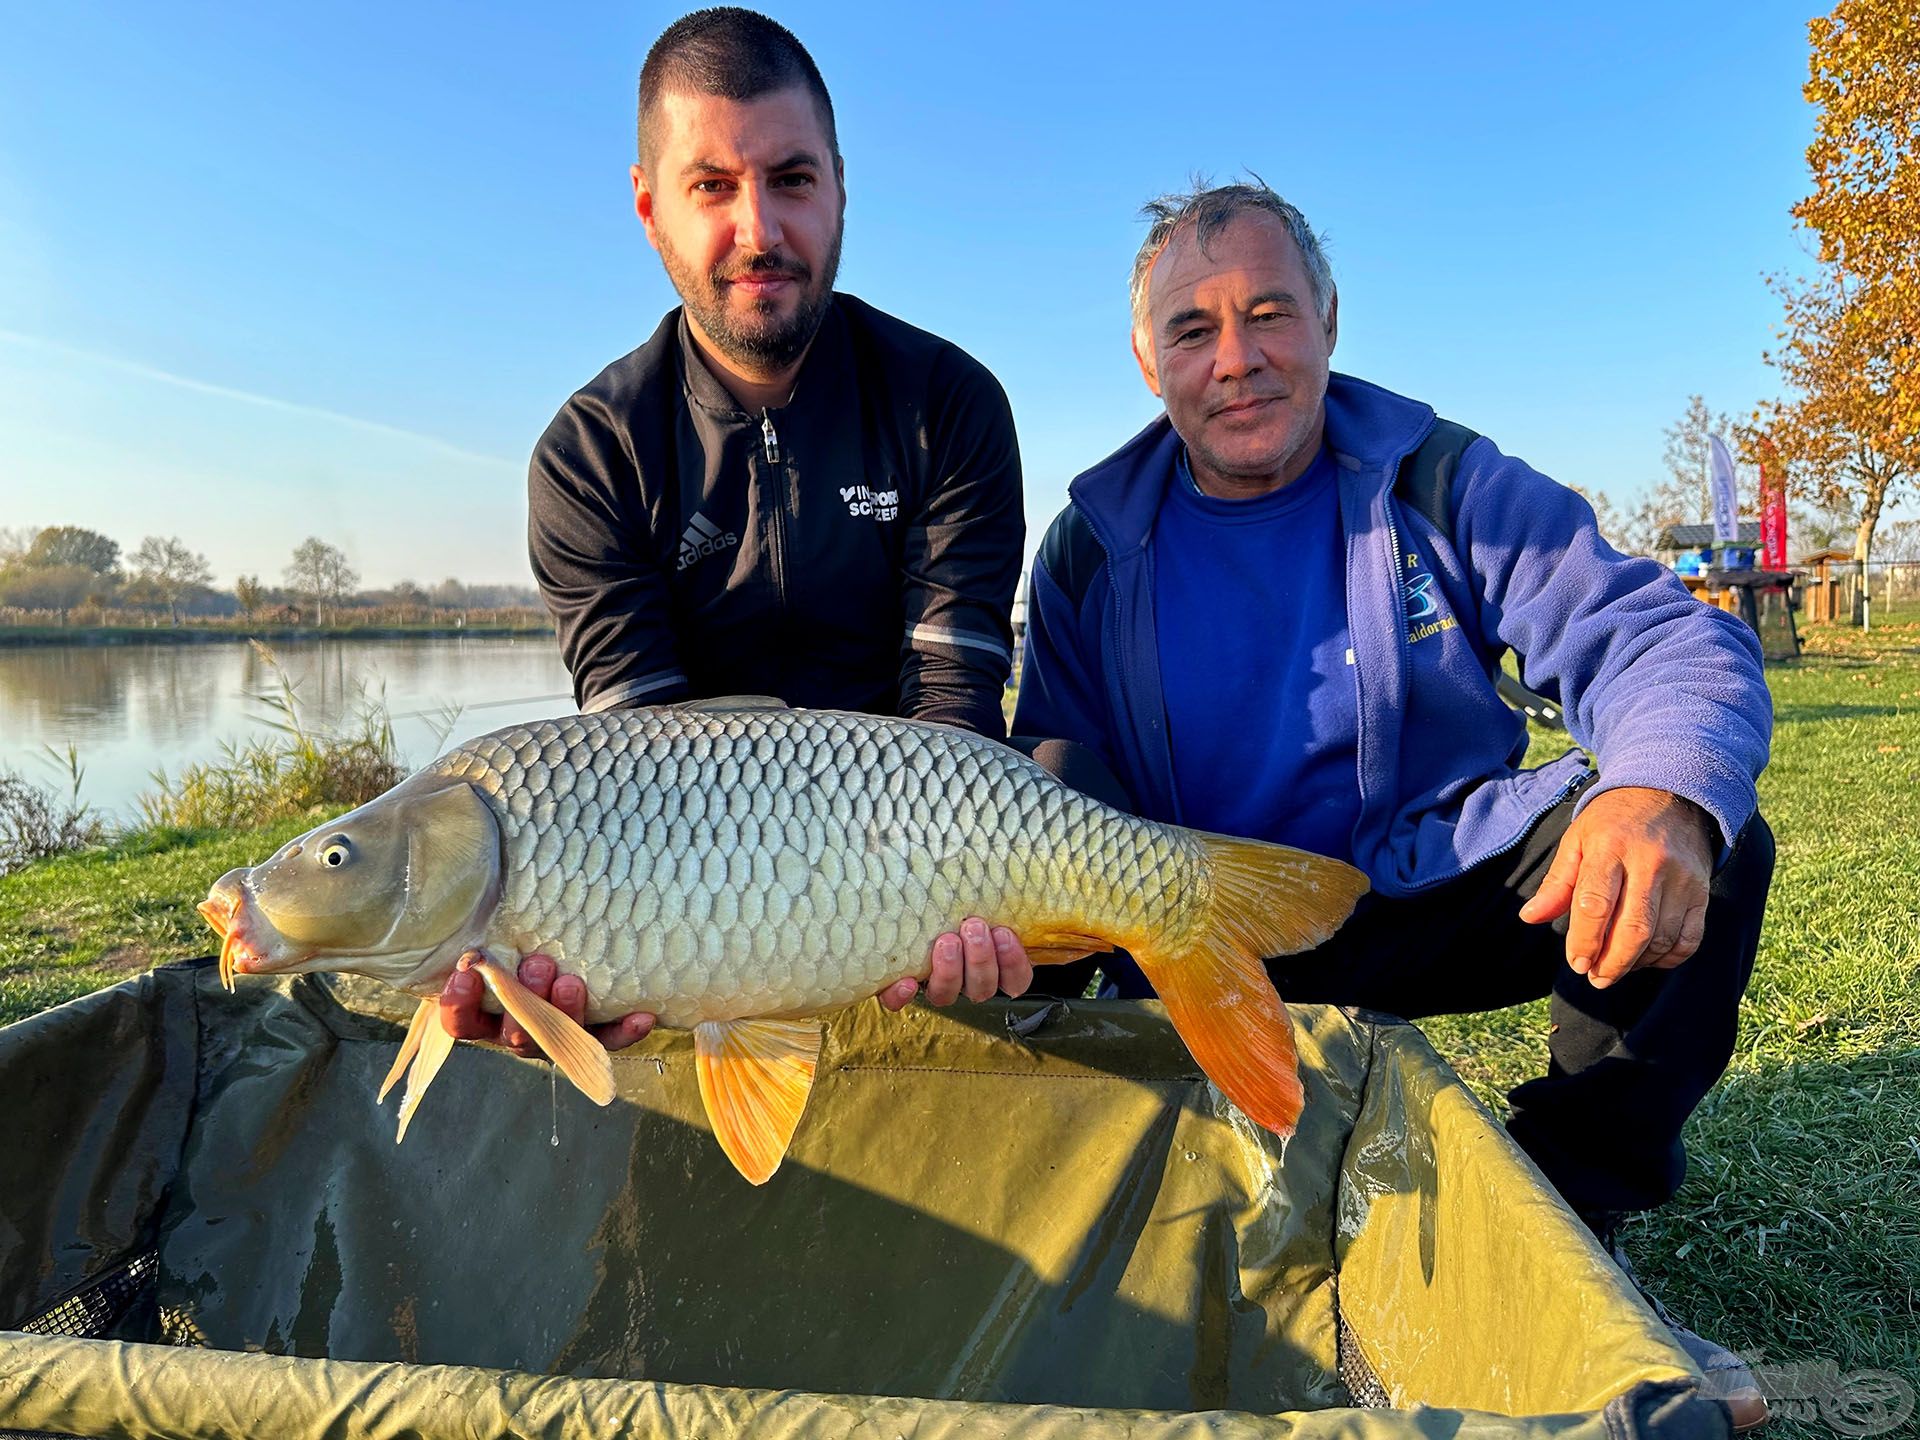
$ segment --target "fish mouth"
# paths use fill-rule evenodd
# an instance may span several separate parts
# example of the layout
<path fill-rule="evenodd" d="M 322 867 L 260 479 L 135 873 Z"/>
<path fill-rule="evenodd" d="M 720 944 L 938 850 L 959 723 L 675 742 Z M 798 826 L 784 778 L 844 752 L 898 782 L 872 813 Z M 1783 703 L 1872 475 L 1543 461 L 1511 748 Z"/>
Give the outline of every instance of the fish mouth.
<path fill-rule="evenodd" d="M 195 907 L 221 940 L 218 965 L 221 984 L 230 992 L 234 990 L 235 976 L 240 973 L 263 973 L 272 968 L 266 955 L 245 933 L 245 893 L 239 878 L 245 871 L 234 871 L 223 877 L 214 887 L 207 900 Z"/>

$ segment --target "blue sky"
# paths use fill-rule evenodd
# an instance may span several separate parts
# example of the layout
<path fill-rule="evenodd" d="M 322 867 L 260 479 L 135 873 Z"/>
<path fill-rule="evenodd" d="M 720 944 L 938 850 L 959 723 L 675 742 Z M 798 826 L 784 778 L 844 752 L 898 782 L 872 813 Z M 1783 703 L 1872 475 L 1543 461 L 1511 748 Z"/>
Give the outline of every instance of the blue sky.
<path fill-rule="evenodd" d="M 1338 367 L 1423 398 L 1560 479 L 1628 501 L 1661 472 L 1662 431 L 1695 392 L 1736 415 L 1778 391 L 1762 357 L 1780 313 L 1761 276 L 1807 266 L 1786 210 L 1806 187 L 1806 5 L 1294 5 L 1236 6 L 771 4 L 817 58 L 835 99 L 851 197 L 840 286 L 963 345 L 997 373 L 1012 399 L 1025 453 L 1031 548 L 1072 478 L 1158 412 L 1127 354 L 1125 284 L 1143 199 L 1200 171 L 1256 170 L 1327 232 L 1342 304 Z M 133 546 L 145 533 L 180 534 L 208 555 L 222 584 L 243 571 L 277 579 L 298 540 L 314 532 L 346 549 L 367 581 L 525 580 L 523 471 L 530 446 L 568 393 L 645 338 L 675 299 L 629 208 L 633 81 L 648 43 L 681 8 L 648 4 L 105 5 L 0 6 L 0 527 L 87 524 Z"/>

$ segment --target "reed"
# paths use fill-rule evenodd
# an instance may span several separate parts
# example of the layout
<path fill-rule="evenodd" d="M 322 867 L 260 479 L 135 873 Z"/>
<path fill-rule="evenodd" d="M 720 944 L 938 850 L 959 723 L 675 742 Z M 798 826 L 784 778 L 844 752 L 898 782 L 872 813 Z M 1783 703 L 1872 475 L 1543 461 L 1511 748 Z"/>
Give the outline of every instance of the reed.
<path fill-rule="evenodd" d="M 223 742 L 219 758 L 189 765 L 173 778 L 163 768 L 153 772 L 154 789 L 136 799 L 140 829 L 230 830 L 255 828 L 318 811 L 338 812 L 359 805 L 393 787 L 406 773 L 395 745 L 391 718 L 382 690 L 361 690 L 348 725 L 333 733 L 315 727 L 304 719 L 295 683 L 269 647 L 255 640 L 253 644 L 274 675 L 274 687 L 251 697 L 267 710 L 263 721 L 277 734 L 243 742 Z"/>

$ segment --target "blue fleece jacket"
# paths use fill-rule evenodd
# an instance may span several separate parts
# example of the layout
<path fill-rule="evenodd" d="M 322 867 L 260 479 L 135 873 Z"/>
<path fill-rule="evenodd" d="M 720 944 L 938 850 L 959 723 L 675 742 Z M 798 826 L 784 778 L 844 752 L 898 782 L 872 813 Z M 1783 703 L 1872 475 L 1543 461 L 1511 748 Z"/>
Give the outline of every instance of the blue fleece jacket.
<path fill-rule="evenodd" d="M 1663 788 L 1702 805 L 1730 844 L 1756 809 L 1755 782 L 1767 759 L 1772 715 L 1756 637 L 1736 619 L 1694 599 L 1664 565 L 1615 552 L 1600 536 L 1583 498 L 1478 438 L 1465 450 L 1451 484 L 1448 536 L 1391 496 L 1395 473 L 1436 423 L 1430 406 L 1336 373 L 1326 396 L 1326 443 L 1338 464 L 1346 594 L 1358 693 L 1357 819 L 1352 856 L 1381 893 L 1400 897 L 1443 882 L 1519 843 L 1536 819 L 1590 778 L 1585 757 L 1576 749 L 1536 769 L 1520 768 L 1528 745 L 1524 721 L 1496 695 L 1500 657 L 1514 650 L 1527 686 L 1561 703 L 1570 733 L 1596 755 L 1599 775 L 1579 804 L 1612 787 Z M 1154 626 L 1152 532 L 1181 441 L 1163 416 L 1102 463 L 1076 478 L 1032 573 L 1015 733 L 1079 740 L 1103 756 L 1149 818 L 1175 819 L 1173 768 Z M 1097 539 L 1101 563 L 1090 577 L 1060 577 L 1048 563 L 1068 550 L 1076 517 Z"/>

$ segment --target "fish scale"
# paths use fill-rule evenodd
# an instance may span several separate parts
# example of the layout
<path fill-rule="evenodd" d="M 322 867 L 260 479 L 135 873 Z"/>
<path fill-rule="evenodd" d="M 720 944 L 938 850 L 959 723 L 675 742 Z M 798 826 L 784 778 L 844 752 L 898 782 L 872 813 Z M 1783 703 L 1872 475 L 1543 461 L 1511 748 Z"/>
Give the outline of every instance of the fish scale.
<path fill-rule="evenodd" d="M 517 954 L 543 950 L 587 983 L 594 1022 L 649 1008 L 667 1025 L 835 1009 L 924 966 L 932 940 L 975 912 L 1012 926 L 1069 922 L 1057 898 L 1106 899 L 1114 918 L 1149 924 L 1170 883 L 1190 883 L 1198 857 L 1182 832 L 1115 815 L 1061 787 L 1023 755 L 965 732 L 833 712 L 751 711 L 732 715 L 660 709 L 516 726 L 458 747 L 427 769 L 470 782 L 488 803 L 501 827 L 506 879 L 486 939 Z M 600 819 L 590 835 L 578 827 L 595 812 Z"/>

